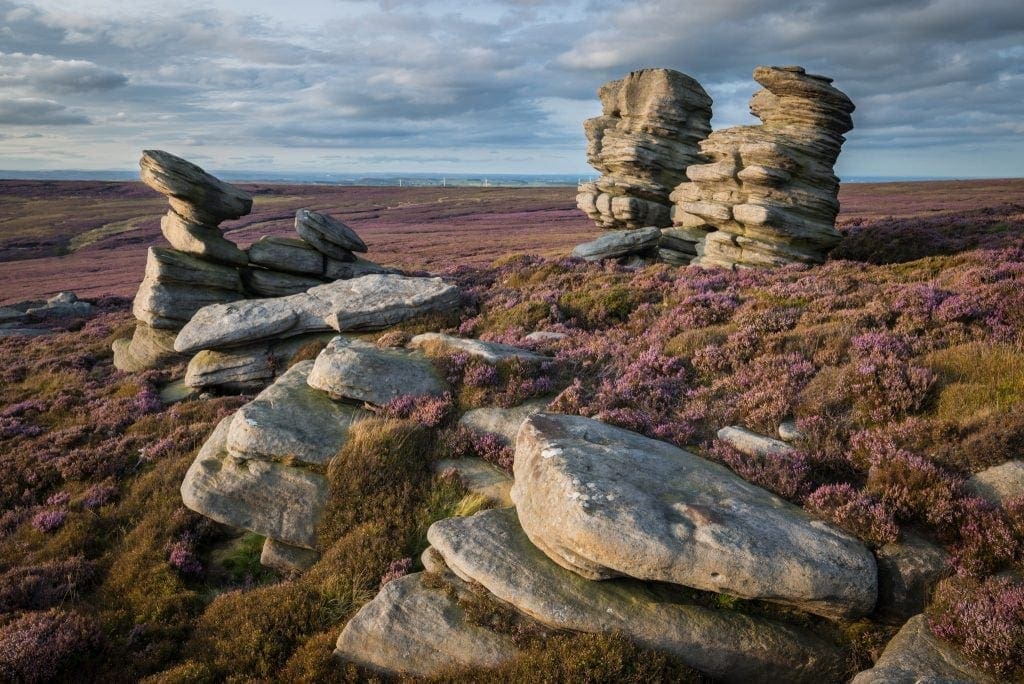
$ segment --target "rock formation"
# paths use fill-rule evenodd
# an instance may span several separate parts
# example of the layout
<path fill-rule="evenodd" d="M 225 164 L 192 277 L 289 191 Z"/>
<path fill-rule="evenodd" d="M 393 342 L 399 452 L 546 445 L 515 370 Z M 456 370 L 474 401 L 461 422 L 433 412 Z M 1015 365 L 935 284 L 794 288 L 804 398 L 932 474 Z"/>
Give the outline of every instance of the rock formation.
<path fill-rule="evenodd" d="M 753 78 L 764 87 L 751 100 L 751 112 L 763 121 L 761 125 L 735 127 L 709 133 L 710 101 L 696 82 L 676 72 L 660 69 L 643 70 L 604 85 L 600 91 L 604 115 L 584 122 L 588 140 L 588 161 L 604 174 L 597 182 L 581 185 L 577 205 L 602 228 L 661 228 L 661 236 L 654 244 L 625 232 L 578 246 L 573 255 L 592 260 L 615 258 L 628 265 L 641 265 L 657 260 L 676 265 L 694 263 L 711 266 L 771 266 L 796 262 L 819 263 L 841 237 L 835 228 L 839 179 L 832 172 L 846 134 L 852 127 L 853 103 L 825 77 L 807 74 L 801 67 L 756 67 Z"/>
<path fill-rule="evenodd" d="M 841 238 L 834 225 L 839 208 L 838 197 L 839 180 L 832 172 L 846 134 L 853 126 L 851 115 L 855 106 L 845 94 L 831 86 L 830 78 L 807 74 L 802 67 L 756 67 L 753 78 L 764 87 L 752 97 L 750 110 L 763 124 L 715 131 L 699 145 L 708 162 L 689 166 L 685 173 L 689 182 L 680 184 L 671 195 L 676 204 L 673 223 L 677 231 L 688 231 L 698 246 L 701 231 L 708 232 L 699 264 L 717 266 L 772 266 L 795 262 L 819 263 Z"/>
<path fill-rule="evenodd" d="M 602 115 L 588 120 L 584 124 L 588 145 L 588 162 L 602 174 L 597 181 L 580 185 L 577 205 L 603 229 L 624 229 L 670 225 L 670 193 L 685 177 L 685 171 L 690 164 L 701 161 L 697 144 L 710 133 L 711 99 L 698 82 L 686 75 L 669 69 L 643 69 L 601 86 L 598 92 L 602 105 Z"/>

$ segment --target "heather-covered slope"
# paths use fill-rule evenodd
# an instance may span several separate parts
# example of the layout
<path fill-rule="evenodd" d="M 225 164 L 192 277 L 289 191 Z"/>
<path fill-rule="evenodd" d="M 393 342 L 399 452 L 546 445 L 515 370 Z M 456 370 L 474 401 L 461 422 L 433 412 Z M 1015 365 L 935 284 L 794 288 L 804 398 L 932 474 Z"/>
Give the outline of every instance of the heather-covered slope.
<path fill-rule="evenodd" d="M 459 318 L 406 324 L 407 333 L 447 326 L 458 333 L 529 346 L 523 336 L 538 329 L 567 335 L 531 344 L 557 360 L 539 367 L 511 362 L 494 371 L 458 353 L 436 359 L 453 390 L 451 401 L 390 404 L 381 417 L 364 423 L 325 470 L 332 496 L 317 542 L 322 559 L 302 576 L 285 580 L 257 565 L 261 538 L 238 534 L 185 510 L 177 490 L 198 446 L 242 398 L 216 397 L 163 406 L 156 388 L 183 369 L 129 376 L 112 370 L 109 343 L 131 325 L 126 300 L 101 299 L 100 314 L 51 337 L 0 339 L 0 678 L 44 679 L 74 675 L 103 680 L 210 681 L 234 678 L 290 681 L 357 678 L 360 672 L 330 658 L 340 628 L 385 580 L 415 569 L 431 522 L 480 508 L 453 476 L 430 468 L 435 458 L 473 454 L 508 468 L 508 447 L 471 438 L 453 426 L 461 410 L 556 395 L 552 408 L 602 420 L 689 448 L 845 529 L 875 549 L 915 535 L 946 550 L 952 561 L 927 610 L 930 627 L 998 677 L 1024 677 L 1024 582 L 1024 501 L 1011 500 L 1002 510 L 973 495 L 963 482 L 972 473 L 1020 457 L 1024 439 L 1024 223 L 1020 207 L 989 201 L 989 190 L 971 185 L 974 199 L 917 199 L 909 187 L 907 214 L 892 219 L 871 200 L 849 200 L 861 217 L 828 264 L 738 272 L 657 266 L 635 271 L 559 259 L 507 257 L 490 266 L 456 265 L 445 274 L 471 294 Z M 482 594 L 461 598 L 460 606 L 475 624 L 512 635 L 524 655 L 494 671 L 473 673 L 476 681 L 575 679 L 634 681 L 699 679 L 669 656 L 646 652 L 622 638 L 547 632 Z M 846 675 L 868 667 L 897 626 L 884 617 L 836 623 L 767 604 L 693 592 L 707 608 L 781 617 L 812 628 L 844 649 Z M 719 427 L 735 423 L 770 434 L 791 417 L 803 435 L 784 458 L 746 457 L 714 437 Z M 544 224 L 530 222 L 529 233 L 543 234 Z"/>

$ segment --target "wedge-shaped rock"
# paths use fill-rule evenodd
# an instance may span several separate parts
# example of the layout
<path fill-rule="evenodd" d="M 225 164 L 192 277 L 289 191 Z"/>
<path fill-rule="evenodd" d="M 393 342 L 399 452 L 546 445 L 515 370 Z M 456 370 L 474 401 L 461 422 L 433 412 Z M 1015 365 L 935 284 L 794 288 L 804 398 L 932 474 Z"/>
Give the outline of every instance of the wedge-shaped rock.
<path fill-rule="evenodd" d="M 140 161 L 140 175 L 143 182 L 158 192 L 169 197 L 172 205 L 179 215 L 195 223 L 215 226 L 221 221 L 240 217 L 250 213 L 253 199 L 245 192 L 212 176 L 196 165 L 172 154 L 158 150 L 145 150 Z"/>
<path fill-rule="evenodd" d="M 303 293 L 309 289 L 324 283 L 322 279 L 270 270 L 262 268 L 247 268 L 242 271 L 242 278 L 246 291 L 261 297 L 280 297 Z"/>
<path fill-rule="evenodd" d="M 232 242 L 224 237 L 218 228 L 194 223 L 189 221 L 171 209 L 161 220 L 161 232 L 174 249 L 196 256 L 205 260 L 243 267 L 249 262 L 245 252 Z"/>
<path fill-rule="evenodd" d="M 195 389 L 218 387 L 232 391 L 246 391 L 264 386 L 274 378 L 275 366 L 266 343 L 252 346 L 219 351 L 215 350 L 203 350 L 196 354 L 189 362 L 184 380 L 187 386 Z"/>
<path fill-rule="evenodd" d="M 251 262 L 270 269 L 302 275 L 322 275 L 324 271 L 325 259 L 324 255 L 307 242 L 299 238 L 275 236 L 262 236 L 248 248 L 248 257 Z"/>
<path fill-rule="evenodd" d="M 383 405 L 401 395 L 441 395 L 448 387 L 431 362 L 419 353 L 395 348 L 381 349 L 370 343 L 338 335 L 318 356 L 308 378 L 309 385 L 334 397 L 368 402 L 372 404 Z"/>
<path fill-rule="evenodd" d="M 467 457 L 454 459 L 442 459 L 435 462 L 433 466 L 435 472 L 441 474 L 451 470 L 455 471 L 464 486 L 469 492 L 483 496 L 503 507 L 509 507 L 513 505 L 510 495 L 512 478 L 503 471 L 480 458 Z"/>
<path fill-rule="evenodd" d="M 327 258 L 324 273 L 325 277 L 331 280 L 351 279 L 374 274 L 401 274 L 400 270 L 383 266 L 371 261 L 357 257 L 350 261 L 343 261 Z"/>
<path fill-rule="evenodd" d="M 148 250 L 145 274 L 146 279 L 153 280 L 162 283 L 243 292 L 242 283 L 238 269 L 230 266 L 215 264 L 177 250 L 151 246 Z"/>
<path fill-rule="evenodd" d="M 173 348 L 175 333 L 171 331 L 155 329 L 143 322 L 139 321 L 131 338 L 118 340 L 113 344 L 114 358 L 114 365 L 117 369 L 127 372 L 137 372 L 142 370 L 155 368 L 186 359 L 183 355 L 178 354 Z"/>
<path fill-rule="evenodd" d="M 319 558 L 319 553 L 313 550 L 289 545 L 267 537 L 263 546 L 260 559 L 261 564 L 283 574 L 288 575 L 299 573 L 314 565 Z"/>
<path fill-rule="evenodd" d="M 295 215 L 295 229 L 298 235 L 328 257 L 341 260 L 350 260 L 353 252 L 367 252 L 367 246 L 357 234 L 348 226 L 328 215 L 300 208 Z"/>
<path fill-rule="evenodd" d="M 939 640 L 928 630 L 925 615 L 917 615 L 909 619 L 887 646 L 873 668 L 860 673 L 852 680 L 850 684 L 915 684 L 927 682 L 950 684 L 955 682 L 988 684 L 997 681 L 980 670 L 955 649 Z"/>
<path fill-rule="evenodd" d="M 661 235 L 661 230 L 657 227 L 646 227 L 632 230 L 613 231 L 592 241 L 578 245 L 572 250 L 572 256 L 589 261 L 597 261 L 640 253 L 657 248 Z"/>
<path fill-rule="evenodd" d="M 207 287 L 172 283 L 162 283 L 146 277 L 141 284 L 133 301 L 133 313 L 136 318 L 155 328 L 171 330 L 178 330 L 187 324 L 199 310 L 211 305 L 237 301 L 245 296 L 241 292 Z"/>
<path fill-rule="evenodd" d="M 764 457 L 783 456 L 791 453 L 795 450 L 791 445 L 783 441 L 756 433 L 739 426 L 728 426 L 720 429 L 717 434 L 718 439 L 743 454 L 754 457 Z"/>
<path fill-rule="evenodd" d="M 849 617 L 867 614 L 876 603 L 877 573 L 874 557 L 861 542 L 763 489 L 746 482 L 727 469 L 671 445 L 586 418 L 543 413 L 527 417 L 517 436 L 512 497 L 529 538 L 556 562 L 592 580 L 624 576 L 670 582 L 741 597 L 776 601 L 830 617 Z"/>
<path fill-rule="evenodd" d="M 449 353 L 463 352 L 492 364 L 515 358 L 525 361 L 539 362 L 544 361 L 550 361 L 551 357 L 543 356 L 534 352 L 509 345 L 468 338 L 461 338 L 439 333 L 423 333 L 413 337 L 407 346 L 411 348 L 426 351 L 436 350 Z"/>
<path fill-rule="evenodd" d="M 514 446 L 517 433 L 523 422 L 528 416 L 544 411 L 550 402 L 545 399 L 531 401 L 511 408 L 491 407 L 485 407 L 469 410 L 459 419 L 459 424 L 476 432 L 493 434 L 498 436 L 502 441 L 510 446 Z"/>
<path fill-rule="evenodd" d="M 190 509 L 219 522 L 279 540 L 291 545 L 311 549 L 315 548 L 315 528 L 322 514 L 328 493 L 328 483 L 323 476 L 303 469 L 259 460 L 243 460 L 232 457 L 227 451 L 226 446 L 231 417 L 226 417 L 218 425 L 201 449 L 187 472 L 181 487 L 182 502 Z"/>
<path fill-rule="evenodd" d="M 519 525 L 514 509 L 487 510 L 471 517 L 445 519 L 429 527 L 428 540 L 453 572 L 464 579 L 481 583 L 491 593 L 539 621 L 559 629 L 588 632 L 620 631 L 644 646 L 673 653 L 692 666 L 725 682 L 807 682 L 834 681 L 840 659 L 839 651 L 811 633 L 782 624 L 732 611 L 717 611 L 685 603 L 685 595 L 677 590 L 627 579 L 593 582 L 556 565 L 531 543 Z"/>
<path fill-rule="evenodd" d="M 471 623 L 455 599 L 445 591 L 445 587 L 423 581 L 428 575 L 416 573 L 391 581 L 347 623 L 337 642 L 335 656 L 346 661 L 389 674 L 428 677 L 453 668 L 496 668 L 519 653 L 511 638 Z M 459 579 L 448 576 L 445 581 L 459 593 L 470 591 Z"/>
<path fill-rule="evenodd" d="M 175 341 L 175 350 L 184 353 L 191 353 L 203 349 L 212 349 L 232 346 L 265 339 L 286 333 L 296 326 L 299 319 L 299 310 L 306 303 L 303 295 L 271 299 L 247 300 L 230 304 L 205 308 L 197 312 L 179 333 Z"/>
<path fill-rule="evenodd" d="M 353 423 L 371 414 L 355 406 L 336 403 L 324 393 L 309 386 L 306 382 L 314 363 L 310 360 L 298 363 L 289 369 L 252 401 L 239 409 L 233 417 L 228 437 L 228 451 L 236 457 L 277 461 L 295 460 L 301 463 L 326 464 L 343 446 Z"/>
<path fill-rule="evenodd" d="M 359 330 L 379 330 L 423 314 L 444 312 L 456 309 L 461 302 L 461 293 L 457 287 L 445 283 L 439 278 L 412 277 L 389 274 L 375 274 L 326 284 L 309 290 L 308 294 L 326 303 L 329 313 L 324 319 L 331 328 L 340 332 Z"/>

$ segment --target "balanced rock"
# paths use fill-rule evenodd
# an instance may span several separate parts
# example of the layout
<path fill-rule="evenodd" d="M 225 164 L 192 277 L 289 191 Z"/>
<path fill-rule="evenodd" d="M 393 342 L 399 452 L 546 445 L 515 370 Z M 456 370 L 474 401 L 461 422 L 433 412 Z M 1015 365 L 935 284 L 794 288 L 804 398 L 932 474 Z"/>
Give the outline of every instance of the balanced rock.
<path fill-rule="evenodd" d="M 428 541 L 457 576 L 480 584 L 498 598 L 539 621 L 554 628 L 582 632 L 621 632 L 644 646 L 673 653 L 692 666 L 724 682 L 807 682 L 834 681 L 840 657 L 837 649 L 808 631 L 734 611 L 713 610 L 688 603 L 684 592 L 627 579 L 592 582 L 555 564 L 532 544 L 520 526 L 514 509 L 487 510 L 470 517 L 442 519 L 428 529 Z"/>
<path fill-rule="evenodd" d="M 592 241 L 578 245 L 572 250 L 572 256 L 589 261 L 598 261 L 648 252 L 657 247 L 661 236 L 661 230 L 657 227 L 648 227 L 634 230 L 624 230 L 611 232 Z"/>
<path fill-rule="evenodd" d="M 243 267 L 249 262 L 245 252 L 232 242 L 224 237 L 219 228 L 191 222 L 171 209 L 161 220 L 161 231 L 168 243 L 176 250 L 210 261 Z"/>
<path fill-rule="evenodd" d="M 988 684 L 997 681 L 974 665 L 962 654 L 951 646 L 942 642 L 929 631 L 925 615 L 917 615 L 909 619 L 889 643 L 872 668 L 860 673 L 851 680 L 851 684 L 915 684 L 927 682 L 934 683 L 969 683 Z"/>
<path fill-rule="evenodd" d="M 304 469 L 261 460 L 235 458 L 227 452 L 227 439 L 232 417 L 226 417 L 217 426 L 198 453 L 181 486 L 183 503 L 190 509 L 224 524 L 251 531 L 292 545 L 310 549 L 315 549 L 315 529 L 327 501 L 328 485 L 325 476 Z"/>
<path fill-rule="evenodd" d="M 227 439 L 227 448 L 230 455 L 240 458 L 325 465 L 336 455 L 347 439 L 351 424 L 371 414 L 361 408 L 332 401 L 326 394 L 309 386 L 306 382 L 315 362 L 311 360 L 296 363 L 253 400 L 239 409 L 232 419 Z"/>
<path fill-rule="evenodd" d="M 551 361 L 551 357 L 543 356 L 534 352 L 509 345 L 476 339 L 457 337 L 440 333 L 429 332 L 416 335 L 410 341 L 407 346 L 412 349 L 417 349 L 429 353 L 433 351 L 445 353 L 455 353 L 462 352 L 491 364 L 495 364 L 512 359 L 517 359 L 523 361 L 536 362 Z"/>
<path fill-rule="evenodd" d="M 362 401 L 381 406 L 402 395 L 424 396 L 429 395 L 441 395 L 448 387 L 431 362 L 421 354 L 401 349 L 387 348 L 383 349 L 365 341 L 339 336 L 332 340 L 318 356 L 308 377 L 308 385 L 337 398 Z"/>
<path fill-rule="evenodd" d="M 307 242 L 299 238 L 272 236 L 262 236 L 248 248 L 248 258 L 251 263 L 273 270 L 302 275 L 320 276 L 324 274 L 325 256 Z"/>
<path fill-rule="evenodd" d="M 145 184 L 168 197 L 172 207 L 178 215 L 193 223 L 215 226 L 224 220 L 238 218 L 251 212 L 252 199 L 247 193 L 212 176 L 196 165 L 172 154 L 158 150 L 145 150 L 140 161 L 141 179 Z"/>
<path fill-rule="evenodd" d="M 559 564 L 593 580 L 626 575 L 647 580 L 664 581 L 740 597 L 776 601 L 829 617 L 853 617 L 871 612 L 877 597 L 877 570 L 874 557 L 862 543 L 769 492 L 747 482 L 725 468 L 666 443 L 582 417 L 541 413 L 527 417 L 517 436 L 512 493 L 523 527 L 533 542 Z"/>
<path fill-rule="evenodd" d="M 348 623 L 337 640 L 335 656 L 343 660 L 391 675 L 429 677 L 454 668 L 494 668 L 519 654 L 512 638 L 472 623 L 459 605 L 458 599 L 471 591 L 464 583 L 451 576 L 441 578 L 416 572 L 388 582 L 373 600 L 363 606 Z"/>
<path fill-rule="evenodd" d="M 325 282 L 321 279 L 260 268 L 251 268 L 242 269 L 241 275 L 246 291 L 258 296 L 268 298 L 285 296 L 302 293 Z"/>
<path fill-rule="evenodd" d="M 330 216 L 305 209 L 299 209 L 295 217 L 295 229 L 299 236 L 328 257 L 344 261 L 354 260 L 353 252 L 367 252 L 367 246 L 357 234 L 351 228 Z"/>
<path fill-rule="evenodd" d="M 623 229 L 671 225 L 669 193 L 685 179 L 687 166 L 702 161 L 697 144 L 710 133 L 711 99 L 698 82 L 686 75 L 669 69 L 645 69 L 632 72 L 622 79 L 607 83 L 597 91 L 602 104 L 602 115 L 585 121 L 584 128 L 588 142 L 587 161 L 602 174 L 596 182 L 581 184 L 577 198 L 577 205 L 602 228 Z"/>
<path fill-rule="evenodd" d="M 751 100 L 750 111 L 764 123 L 758 126 L 742 126 L 716 131 L 700 144 L 701 153 L 707 157 L 707 163 L 693 164 L 686 169 L 687 182 L 681 183 L 671 194 L 676 206 L 672 222 L 683 228 L 709 231 L 700 264 L 719 266 L 772 266 L 795 262 L 820 263 L 841 238 L 835 227 L 839 181 L 832 171 L 846 134 L 853 126 L 851 116 L 855 106 L 845 94 L 831 86 L 830 78 L 807 74 L 802 67 L 756 67 L 753 78 L 764 87 Z"/>
<path fill-rule="evenodd" d="M 965 482 L 965 488 L 970 492 L 998 506 L 1004 506 L 1010 499 L 1024 497 L 1024 460 L 1010 460 L 1003 464 L 991 467 L 974 475 Z"/>

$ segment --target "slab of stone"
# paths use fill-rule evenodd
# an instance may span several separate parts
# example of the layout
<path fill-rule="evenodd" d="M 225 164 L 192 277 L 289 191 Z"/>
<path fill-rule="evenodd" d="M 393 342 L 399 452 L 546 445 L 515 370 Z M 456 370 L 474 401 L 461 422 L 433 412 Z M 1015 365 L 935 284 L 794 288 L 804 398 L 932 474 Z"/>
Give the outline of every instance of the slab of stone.
<path fill-rule="evenodd" d="M 1004 506 L 1010 499 L 1024 497 L 1024 460 L 1010 460 L 1003 464 L 991 467 L 974 475 L 965 482 L 965 487 L 969 492 L 998 506 Z"/>
<path fill-rule="evenodd" d="M 875 615 L 881 619 L 899 624 L 924 610 L 934 585 L 950 571 L 949 564 L 950 556 L 944 549 L 912 533 L 905 532 L 900 541 L 884 545 L 875 552 L 879 574 L 879 595 Z"/>
<path fill-rule="evenodd" d="M 449 470 L 454 470 L 458 475 L 463 485 L 469 492 L 483 496 L 489 499 L 502 507 L 509 507 L 513 505 L 510 495 L 513 480 L 504 471 L 479 458 L 442 459 L 435 462 L 432 467 L 436 473 L 443 473 Z"/>
<path fill-rule="evenodd" d="M 131 338 L 116 340 L 112 346 L 114 353 L 114 366 L 119 370 L 127 372 L 136 372 L 157 368 L 186 360 L 186 356 L 176 353 L 173 347 L 176 334 L 172 331 L 153 328 L 139 320 Z"/>
<path fill-rule="evenodd" d="M 322 475 L 300 468 L 259 460 L 243 460 L 234 458 L 227 451 L 226 444 L 231 419 L 230 415 L 221 421 L 203 446 L 187 472 L 181 487 L 182 500 L 189 509 L 227 525 L 247 530 L 299 547 L 315 550 L 315 528 L 322 514 L 328 495 L 328 483 Z"/>
<path fill-rule="evenodd" d="M 717 434 L 718 439 L 745 455 L 758 458 L 784 456 L 792 453 L 794 448 L 786 442 L 756 433 L 739 426 L 728 426 L 720 429 Z"/>
<path fill-rule="evenodd" d="M 248 248 L 248 258 L 253 263 L 273 270 L 303 275 L 321 276 L 324 272 L 325 256 L 302 238 L 275 236 L 262 236 Z"/>
<path fill-rule="evenodd" d="M 349 227 L 331 216 L 301 208 L 295 214 L 295 229 L 299 236 L 328 257 L 344 261 L 352 259 L 352 252 L 367 252 L 367 246 L 357 234 Z"/>
<path fill-rule="evenodd" d="M 260 561 L 262 565 L 285 575 L 291 575 L 301 573 L 316 563 L 319 558 L 319 553 L 315 550 L 289 545 L 271 538 L 267 538 L 264 543 L 261 554 Z"/>
<path fill-rule="evenodd" d="M 306 381 L 315 362 L 311 360 L 297 363 L 279 377 L 253 400 L 239 409 L 233 417 L 228 435 L 227 449 L 234 457 L 311 464 L 326 464 L 337 454 L 347 439 L 351 425 L 372 414 L 360 408 L 332 401 L 327 394 L 309 386 Z"/>
<path fill-rule="evenodd" d="M 407 346 L 412 349 L 417 349 L 428 352 L 435 350 L 444 353 L 454 353 L 463 352 L 480 359 L 490 364 L 494 364 L 511 359 L 533 362 L 551 361 L 551 357 L 541 355 L 534 352 L 509 345 L 470 338 L 462 338 L 435 332 L 429 332 L 416 335 L 410 341 Z"/>
<path fill-rule="evenodd" d="M 155 328 L 170 330 L 179 330 L 188 323 L 199 310 L 212 305 L 233 302 L 245 297 L 240 291 L 236 291 L 173 283 L 164 283 L 147 278 L 142 281 L 133 301 L 133 315 L 139 320 Z"/>
<path fill-rule="evenodd" d="M 529 416 L 546 410 L 547 404 L 551 403 L 546 399 L 538 399 L 529 401 L 517 406 L 509 408 L 493 407 L 483 407 L 469 410 L 463 414 L 459 420 L 459 424 L 476 432 L 496 435 L 501 441 L 510 446 L 514 446 L 517 433 L 524 420 Z"/>
<path fill-rule="evenodd" d="M 524 340 L 533 343 L 558 341 L 568 338 L 568 334 L 551 331 L 535 331 L 530 333 L 523 338 Z"/>
<path fill-rule="evenodd" d="M 613 231 L 592 241 L 578 245 L 572 250 L 572 256 L 581 258 L 587 261 L 597 261 L 631 255 L 657 248 L 661 235 L 661 229 L 653 226 L 631 230 Z"/>
<path fill-rule="evenodd" d="M 877 569 L 873 555 L 860 541 L 763 489 L 745 481 L 723 467 L 671 445 L 590 419 L 574 416 L 540 413 L 527 417 L 517 435 L 512 495 L 524 529 L 532 541 L 556 562 L 592 580 L 624 576 L 674 583 L 735 596 L 780 602 L 829 617 L 850 618 L 871 612 L 877 598 Z"/>
<path fill-rule="evenodd" d="M 238 218 L 251 212 L 252 199 L 247 193 L 212 176 L 196 165 L 181 158 L 161 150 L 145 150 L 140 161 L 140 177 L 145 184 L 158 192 L 167 196 L 176 212 L 183 217 L 195 223 L 216 226 L 221 220 Z"/>
<path fill-rule="evenodd" d="M 421 354 L 401 349 L 379 347 L 369 342 L 337 336 L 318 356 L 308 378 L 309 385 L 334 397 L 365 402 L 381 406 L 402 395 L 422 396 L 444 394 L 447 385 L 431 362 Z"/>
<path fill-rule="evenodd" d="M 400 270 L 383 266 L 360 257 L 355 257 L 350 261 L 342 261 L 330 258 L 326 259 L 324 274 L 326 278 L 333 280 L 358 278 L 366 275 L 383 274 L 402 274 Z"/>
<path fill-rule="evenodd" d="M 242 278 L 246 291 L 260 297 L 280 297 L 303 293 L 309 289 L 324 283 L 322 279 L 259 268 L 251 268 L 242 269 Z"/>
<path fill-rule="evenodd" d="M 196 256 L 204 260 L 242 267 L 249 262 L 245 252 L 225 237 L 217 227 L 194 223 L 171 210 L 161 218 L 161 232 L 173 249 Z"/>
<path fill-rule="evenodd" d="M 860 673 L 852 679 L 851 684 L 916 684 L 924 682 L 950 684 L 955 682 L 988 684 L 997 681 L 969 662 L 966 657 L 951 646 L 941 641 L 930 632 L 924 615 L 919 614 L 909 619 L 889 643 L 873 667 Z"/>
<path fill-rule="evenodd" d="M 386 674 L 427 677 L 455 668 L 491 668 L 499 666 L 517 655 L 518 651 L 511 638 L 471 623 L 456 601 L 444 588 L 424 581 L 425 573 L 414 573 L 391 581 L 348 622 L 338 639 L 335 652 L 336 657 Z M 460 594 L 469 590 L 453 576 L 445 580 Z"/>
<path fill-rule="evenodd" d="M 230 266 L 210 262 L 174 249 L 158 247 L 149 247 L 144 278 L 166 284 L 176 284 L 188 286 L 243 292 L 242 282 L 237 268 Z"/>
<path fill-rule="evenodd" d="M 619 631 L 644 646 L 672 653 L 697 669 L 725 682 L 809 682 L 834 681 L 842 659 L 837 649 L 811 633 L 798 628 L 728 610 L 713 610 L 687 603 L 685 594 L 671 588 L 625 579 L 594 582 L 556 565 L 531 543 L 519 525 L 513 509 L 493 509 L 469 517 L 444 519 L 429 527 L 428 540 L 456 575 L 481 584 L 492 594 L 546 625 L 559 629 L 586 632 Z"/>
<path fill-rule="evenodd" d="M 230 391 L 247 391 L 265 386 L 275 377 L 276 365 L 266 344 L 255 345 L 224 350 L 202 350 L 192 357 L 187 367 L 184 381 L 187 386 L 196 389 L 218 387 Z"/>
<path fill-rule="evenodd" d="M 228 304 L 204 308 L 198 311 L 179 332 L 175 341 L 175 350 L 184 353 L 191 353 L 204 349 L 213 349 L 234 346 L 282 335 L 296 327 L 300 315 L 299 310 L 306 302 L 302 295 L 295 296 L 272 299 L 246 300 Z"/>

